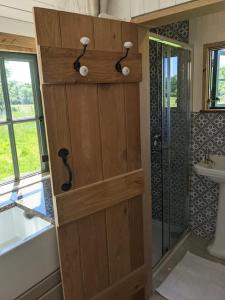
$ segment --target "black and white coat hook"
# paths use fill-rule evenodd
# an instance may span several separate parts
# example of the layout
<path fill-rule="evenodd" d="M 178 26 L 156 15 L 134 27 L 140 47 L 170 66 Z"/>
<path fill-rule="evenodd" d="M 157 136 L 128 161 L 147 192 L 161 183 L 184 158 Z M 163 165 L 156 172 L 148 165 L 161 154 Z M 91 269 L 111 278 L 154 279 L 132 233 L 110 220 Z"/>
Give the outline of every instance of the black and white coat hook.
<path fill-rule="evenodd" d="M 89 71 L 87 66 L 81 65 L 80 60 L 85 54 L 87 47 L 90 42 L 90 39 L 87 37 L 81 37 L 80 42 L 81 43 L 83 47 L 83 51 L 82 52 L 77 58 L 74 63 L 74 68 L 78 73 L 79 71 L 80 75 L 84 77 L 87 76 Z"/>
<path fill-rule="evenodd" d="M 119 60 L 116 64 L 115 67 L 117 71 L 118 72 L 122 73 L 124 76 L 128 76 L 130 73 L 130 68 L 126 66 L 122 66 L 121 62 L 128 56 L 129 50 L 133 47 L 133 43 L 129 41 L 125 41 L 127 42 L 124 42 L 124 47 L 126 50 L 126 51 L 125 55 L 121 58 Z"/>

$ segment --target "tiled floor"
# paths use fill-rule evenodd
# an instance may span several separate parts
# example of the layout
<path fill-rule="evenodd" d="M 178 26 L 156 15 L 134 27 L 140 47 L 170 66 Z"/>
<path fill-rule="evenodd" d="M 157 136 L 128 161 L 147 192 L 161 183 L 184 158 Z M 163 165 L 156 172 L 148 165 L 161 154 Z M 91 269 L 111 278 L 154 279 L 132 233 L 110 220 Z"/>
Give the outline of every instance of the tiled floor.
<path fill-rule="evenodd" d="M 225 260 L 221 260 L 214 257 L 208 254 L 207 249 L 207 247 L 210 242 L 206 240 L 201 239 L 194 236 L 189 236 L 185 241 L 171 256 L 164 264 L 163 266 L 154 278 L 153 281 L 153 288 L 156 289 L 166 278 L 176 265 L 184 256 L 187 251 L 189 251 L 197 255 L 212 261 L 218 262 L 224 265 L 225 265 Z M 149 299 L 152 300 L 166 300 L 165 298 L 161 296 L 156 292 L 155 292 L 153 296 Z"/>

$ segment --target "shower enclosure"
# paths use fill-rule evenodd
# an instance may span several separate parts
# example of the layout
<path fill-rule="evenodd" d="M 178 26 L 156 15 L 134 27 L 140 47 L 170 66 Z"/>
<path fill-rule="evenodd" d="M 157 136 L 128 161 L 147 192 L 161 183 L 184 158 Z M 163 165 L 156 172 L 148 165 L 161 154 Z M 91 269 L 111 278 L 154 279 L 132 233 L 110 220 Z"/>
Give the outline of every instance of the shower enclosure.
<path fill-rule="evenodd" d="M 151 171 L 152 175 L 152 207 L 153 229 L 153 265 L 155 265 L 167 251 L 168 251 L 177 243 L 188 227 L 189 156 L 190 114 L 190 64 L 191 52 L 189 48 L 183 44 L 169 41 L 155 35 L 150 37 L 150 81 L 151 103 L 151 152 L 152 167 Z"/>

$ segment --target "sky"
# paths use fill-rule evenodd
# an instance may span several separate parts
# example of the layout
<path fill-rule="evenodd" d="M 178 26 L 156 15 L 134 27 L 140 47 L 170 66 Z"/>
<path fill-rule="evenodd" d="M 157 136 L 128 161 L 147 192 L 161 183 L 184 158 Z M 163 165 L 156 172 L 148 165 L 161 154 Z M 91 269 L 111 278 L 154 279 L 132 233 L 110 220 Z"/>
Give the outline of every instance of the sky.
<path fill-rule="evenodd" d="M 174 75 L 177 75 L 177 57 L 171 57 L 171 64 L 170 69 L 171 67 L 170 71 L 171 75 L 172 78 Z"/>
<path fill-rule="evenodd" d="M 173 56 L 175 57 L 170 57 L 170 76 L 173 77 L 175 75 L 177 75 L 177 56 Z M 166 71 L 167 68 L 168 58 L 166 58 L 165 63 L 165 73 L 167 73 L 167 69 Z M 167 76 L 167 74 L 164 75 Z"/>
<path fill-rule="evenodd" d="M 15 61 L 5 61 L 5 63 L 6 69 L 10 71 L 10 80 L 14 80 L 19 82 L 22 83 L 31 83 L 30 73 L 29 62 Z"/>
<path fill-rule="evenodd" d="M 220 58 L 220 67 L 225 67 L 225 55 L 221 55 Z"/>

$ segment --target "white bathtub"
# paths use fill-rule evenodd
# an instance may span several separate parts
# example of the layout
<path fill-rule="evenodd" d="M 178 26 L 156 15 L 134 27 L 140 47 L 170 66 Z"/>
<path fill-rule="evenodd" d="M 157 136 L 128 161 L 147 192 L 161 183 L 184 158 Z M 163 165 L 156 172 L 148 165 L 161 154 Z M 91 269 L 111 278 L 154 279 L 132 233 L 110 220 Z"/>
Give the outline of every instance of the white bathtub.
<path fill-rule="evenodd" d="M 22 208 L 14 207 L 0 213 L 0 300 L 12 300 L 20 295 L 42 280 L 57 269 L 59 268 L 59 263 L 55 227 L 50 223 L 36 216 L 29 219 Z"/>

